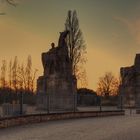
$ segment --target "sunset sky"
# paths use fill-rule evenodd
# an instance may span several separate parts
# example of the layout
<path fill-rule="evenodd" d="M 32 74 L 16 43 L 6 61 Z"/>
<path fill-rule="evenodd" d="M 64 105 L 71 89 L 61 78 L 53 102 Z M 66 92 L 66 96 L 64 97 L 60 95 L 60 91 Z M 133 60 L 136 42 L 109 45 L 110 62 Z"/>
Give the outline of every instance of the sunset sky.
<path fill-rule="evenodd" d="M 0 17 L 0 62 L 4 59 L 9 60 L 14 58 L 14 56 L 18 56 L 20 62 L 26 62 L 27 57 L 29 54 L 32 56 L 33 66 L 39 70 L 38 76 L 42 74 L 41 53 L 46 51 L 50 48 L 50 44 L 53 42 L 57 45 L 59 34 L 59 32 L 64 30 L 64 25 L 68 10 L 76 10 L 79 20 L 81 30 L 82 30 L 87 49 L 87 56 L 88 60 L 86 66 L 87 75 L 88 79 L 88 87 L 92 89 L 96 90 L 98 80 L 100 76 L 104 75 L 105 72 L 111 72 L 118 77 L 119 73 L 120 66 L 128 66 L 133 64 L 135 55 L 136 53 L 140 53 L 140 0 L 17 0 L 18 4 L 16 7 L 10 6 L 5 3 L 1 0 L 0 7 L 0 12 L 4 12 L 7 14 Z"/>

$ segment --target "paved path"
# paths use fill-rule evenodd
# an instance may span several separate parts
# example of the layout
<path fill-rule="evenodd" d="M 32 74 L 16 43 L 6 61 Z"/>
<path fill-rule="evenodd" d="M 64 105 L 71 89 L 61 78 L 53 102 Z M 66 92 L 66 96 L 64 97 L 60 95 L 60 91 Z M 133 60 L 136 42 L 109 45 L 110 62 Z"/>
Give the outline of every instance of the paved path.
<path fill-rule="evenodd" d="M 14 127 L 3 129 L 0 130 L 0 140 L 140 140 L 140 115 L 132 114 L 131 116 L 128 114 L 124 116 L 103 117 L 101 118 L 91 118 L 79 119 L 69 120 L 53 121 L 45 123 L 36 124 L 20 126 L 18 127 Z"/>

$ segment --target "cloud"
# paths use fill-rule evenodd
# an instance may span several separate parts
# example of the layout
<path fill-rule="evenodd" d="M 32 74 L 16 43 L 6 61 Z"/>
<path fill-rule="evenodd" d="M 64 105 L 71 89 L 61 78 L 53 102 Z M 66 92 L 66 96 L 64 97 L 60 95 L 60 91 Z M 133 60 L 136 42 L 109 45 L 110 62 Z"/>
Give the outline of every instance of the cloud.
<path fill-rule="evenodd" d="M 129 32 L 131 33 L 129 34 L 132 34 L 136 42 L 136 43 L 140 45 L 140 18 L 134 19 L 129 19 L 122 17 L 113 17 L 114 20 L 118 21 L 127 27 Z"/>

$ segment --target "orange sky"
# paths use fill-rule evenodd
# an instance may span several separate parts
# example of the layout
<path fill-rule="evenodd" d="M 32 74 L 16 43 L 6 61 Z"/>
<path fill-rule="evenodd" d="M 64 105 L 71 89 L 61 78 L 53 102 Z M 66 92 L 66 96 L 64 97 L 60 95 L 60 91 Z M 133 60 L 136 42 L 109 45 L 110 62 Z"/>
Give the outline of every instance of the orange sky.
<path fill-rule="evenodd" d="M 8 13 L 4 16 L 1 16 L 0 25 L 0 61 L 4 59 L 9 60 L 14 58 L 14 56 L 18 56 L 20 62 L 26 62 L 27 56 L 30 54 L 32 57 L 33 63 L 33 67 L 39 69 L 38 76 L 42 74 L 41 53 L 48 50 L 50 47 L 51 42 L 55 42 L 56 46 L 58 39 L 60 31 L 63 31 L 64 27 L 65 18 L 69 9 L 76 9 L 78 14 L 81 29 L 82 29 L 87 48 L 87 56 L 88 60 L 86 66 L 87 75 L 88 79 L 88 87 L 92 89 L 96 90 L 98 80 L 100 76 L 104 75 L 105 72 L 111 72 L 118 77 L 120 67 L 123 66 L 132 65 L 134 60 L 135 54 L 140 52 L 140 18 L 138 14 L 140 11 L 140 2 L 134 0 L 133 2 L 124 0 L 128 4 L 126 5 L 120 0 L 114 4 L 114 0 L 107 0 L 107 2 L 100 2 L 97 0 L 87 0 L 86 2 L 83 0 L 68 1 L 60 0 L 61 3 L 56 0 L 17 0 L 21 2 L 16 8 L 5 4 L 1 4 L 1 11 Z"/>

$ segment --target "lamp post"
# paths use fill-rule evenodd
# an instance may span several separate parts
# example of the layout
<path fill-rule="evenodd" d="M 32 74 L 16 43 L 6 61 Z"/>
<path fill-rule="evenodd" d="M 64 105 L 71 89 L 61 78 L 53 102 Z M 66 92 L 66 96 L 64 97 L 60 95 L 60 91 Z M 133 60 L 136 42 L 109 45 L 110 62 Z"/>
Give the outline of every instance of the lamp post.
<path fill-rule="evenodd" d="M 78 94 L 74 93 L 74 112 L 76 112 L 77 100 L 77 95 Z"/>
<path fill-rule="evenodd" d="M 20 84 L 20 98 L 19 96 L 20 100 L 19 98 L 20 104 L 19 102 L 20 105 L 20 109 L 19 114 L 22 115 L 23 115 L 23 87 L 22 89 L 23 85 L 23 78 L 19 76 L 17 76 L 21 79 Z"/>
<path fill-rule="evenodd" d="M 23 92 L 21 87 L 20 92 L 20 115 L 23 115 Z"/>
<path fill-rule="evenodd" d="M 131 95 L 129 93 L 129 104 L 130 116 L 132 114 L 132 110 L 131 99 Z"/>
<path fill-rule="evenodd" d="M 49 93 L 47 93 L 47 112 L 49 115 L 50 111 L 50 102 L 49 99 L 50 101 L 49 97 Z"/>
<path fill-rule="evenodd" d="M 123 102 L 122 104 L 123 98 L 121 94 L 120 99 L 120 103 L 121 111 L 123 108 Z"/>

